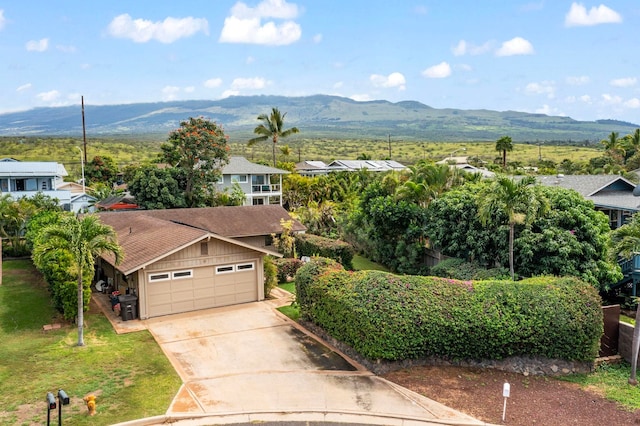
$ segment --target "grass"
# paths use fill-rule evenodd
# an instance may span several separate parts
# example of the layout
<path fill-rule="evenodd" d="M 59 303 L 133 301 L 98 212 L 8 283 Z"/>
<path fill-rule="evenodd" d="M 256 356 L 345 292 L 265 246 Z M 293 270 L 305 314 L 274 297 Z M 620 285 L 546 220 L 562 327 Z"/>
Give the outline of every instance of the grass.
<path fill-rule="evenodd" d="M 103 313 L 89 312 L 85 313 L 85 346 L 77 347 L 77 326 L 65 323 L 52 307 L 46 285 L 29 260 L 3 261 L 3 280 L 0 286 L 0 404 L 0 424 L 46 424 L 45 396 L 48 391 L 56 394 L 58 389 L 64 389 L 71 399 L 71 404 L 63 408 L 64 423 L 76 425 L 106 425 L 165 413 L 182 382 L 148 331 L 117 335 Z M 97 416 L 89 417 L 82 398 L 92 392 L 97 398 Z M 43 332 L 42 325 L 61 322 L 62 329 Z M 57 421 L 57 410 L 51 412 L 52 421 Z"/>
<path fill-rule="evenodd" d="M 635 410 L 640 409 L 640 392 L 638 388 L 628 384 L 628 378 L 630 377 L 631 367 L 629 363 L 611 364 L 604 363 L 598 367 L 594 373 L 588 374 L 578 374 L 559 378 L 562 380 L 579 384 L 583 388 L 592 390 L 608 399 L 617 403 L 626 409 L 631 410 Z"/>
<path fill-rule="evenodd" d="M 389 272 L 389 269 L 384 266 L 371 261 L 364 257 L 359 255 L 355 255 L 352 261 L 354 270 L 377 270 L 382 271 Z"/>

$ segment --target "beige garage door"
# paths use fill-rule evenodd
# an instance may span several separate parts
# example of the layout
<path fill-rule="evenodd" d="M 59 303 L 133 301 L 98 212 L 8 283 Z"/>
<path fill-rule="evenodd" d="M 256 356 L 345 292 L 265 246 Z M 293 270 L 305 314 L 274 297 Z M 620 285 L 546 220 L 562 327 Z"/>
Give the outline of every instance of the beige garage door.
<path fill-rule="evenodd" d="M 147 288 L 148 316 L 153 317 L 210 308 L 257 301 L 258 297 L 256 262 L 241 263 L 183 271 L 160 272 L 148 274 Z"/>

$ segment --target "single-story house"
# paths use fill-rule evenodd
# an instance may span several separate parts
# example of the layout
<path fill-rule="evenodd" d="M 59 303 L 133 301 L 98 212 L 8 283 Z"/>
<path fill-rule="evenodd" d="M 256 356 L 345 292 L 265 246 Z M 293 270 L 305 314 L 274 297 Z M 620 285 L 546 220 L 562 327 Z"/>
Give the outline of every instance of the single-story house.
<path fill-rule="evenodd" d="M 468 156 L 457 156 L 455 157 L 448 157 L 435 163 L 438 164 L 449 164 L 450 166 L 462 171 L 469 173 L 480 173 L 483 177 L 488 178 L 494 177 L 495 173 L 490 171 L 485 168 L 476 167 L 468 163 Z"/>
<path fill-rule="evenodd" d="M 136 296 L 137 311 L 135 316 L 143 319 L 171 314 L 263 300 L 264 290 L 263 259 L 265 255 L 279 256 L 272 244 L 271 234 L 278 234 L 282 232 L 281 220 L 293 220 L 293 232 L 305 232 L 305 227 L 291 218 L 285 209 L 278 205 L 264 206 L 213 207 L 209 208 L 125 211 L 97 213 L 103 223 L 113 227 L 124 254 L 122 262 L 116 266 L 112 255 L 105 255 L 98 260 L 96 270 L 96 279 L 108 284 L 108 291 L 118 291 L 124 295 Z"/>
<path fill-rule="evenodd" d="M 366 170 L 374 172 L 399 171 L 406 169 L 406 166 L 394 160 L 334 160 L 328 164 L 321 161 L 309 160 L 300 162 L 296 164 L 296 170 L 300 175 L 307 176 L 325 175 L 332 172 L 343 171 L 355 172 L 362 170 Z"/>

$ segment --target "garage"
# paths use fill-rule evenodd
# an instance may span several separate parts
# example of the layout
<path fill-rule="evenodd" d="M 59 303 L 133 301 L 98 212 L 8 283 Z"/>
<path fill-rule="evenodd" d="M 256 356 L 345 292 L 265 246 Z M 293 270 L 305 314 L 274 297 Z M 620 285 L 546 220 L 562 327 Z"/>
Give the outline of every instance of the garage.
<path fill-rule="evenodd" d="M 258 279 L 256 261 L 246 261 L 239 263 L 234 263 L 209 267 L 171 271 L 152 272 L 147 274 L 147 311 L 148 317 L 153 317 L 197 310 L 251 302 L 259 300 Z"/>

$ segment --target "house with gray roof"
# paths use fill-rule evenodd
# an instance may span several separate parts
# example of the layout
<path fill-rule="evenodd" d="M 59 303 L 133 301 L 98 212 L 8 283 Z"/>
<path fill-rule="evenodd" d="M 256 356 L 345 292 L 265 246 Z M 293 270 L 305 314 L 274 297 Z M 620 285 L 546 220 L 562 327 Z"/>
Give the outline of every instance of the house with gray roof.
<path fill-rule="evenodd" d="M 344 171 L 353 172 L 362 170 L 366 170 L 374 172 L 399 171 L 406 169 L 406 166 L 394 160 L 334 160 L 328 164 L 321 161 L 304 161 L 296 164 L 296 170 L 300 175 L 307 176 L 311 176 L 327 174 L 333 172 Z"/>
<path fill-rule="evenodd" d="M 245 194 L 245 200 L 244 205 L 282 205 L 282 183 L 283 175 L 288 174 L 288 171 L 264 165 L 253 163 L 243 157 L 237 156 L 231 156 L 228 163 L 222 169 L 222 176 L 215 186 L 218 191 L 231 191 L 234 185 L 237 184 Z"/>
<path fill-rule="evenodd" d="M 593 202 L 596 209 L 603 212 L 609 219 L 611 228 L 615 229 L 621 226 L 634 214 L 640 210 L 640 198 L 633 194 L 636 184 L 618 175 L 560 175 L 545 175 L 536 177 L 541 184 L 547 186 L 555 186 L 574 190 L 580 193 L 584 198 Z"/>

